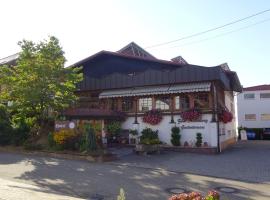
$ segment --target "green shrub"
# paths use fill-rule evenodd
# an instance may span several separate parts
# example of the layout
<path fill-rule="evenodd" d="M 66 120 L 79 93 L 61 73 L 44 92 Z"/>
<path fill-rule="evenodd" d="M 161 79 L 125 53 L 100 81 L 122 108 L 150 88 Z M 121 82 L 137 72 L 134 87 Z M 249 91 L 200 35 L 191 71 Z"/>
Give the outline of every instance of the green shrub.
<path fill-rule="evenodd" d="M 95 132 L 93 128 L 92 128 L 90 124 L 85 124 L 84 128 L 84 132 L 81 136 L 79 143 L 79 147 L 80 151 L 84 151 L 89 152 L 98 150 L 97 149 L 97 142 Z"/>
<path fill-rule="evenodd" d="M 201 147 L 202 145 L 202 134 L 201 133 L 197 133 L 196 136 L 196 141 L 197 139 L 196 144 L 197 147 Z"/>
<path fill-rule="evenodd" d="M 48 137 L 48 143 L 50 148 L 53 148 L 56 144 L 53 137 L 53 133 L 51 132 L 49 132 Z"/>
<path fill-rule="evenodd" d="M 0 145 L 9 145 L 12 141 L 13 130 L 12 128 L 10 119 L 5 105 L 0 104 Z"/>
<path fill-rule="evenodd" d="M 109 133 L 114 136 L 118 135 L 120 133 L 121 129 L 121 123 L 118 121 L 113 121 L 106 125 L 107 129 L 108 133 Z"/>
<path fill-rule="evenodd" d="M 180 128 L 175 126 L 176 127 L 172 127 L 171 130 L 172 134 L 171 132 L 171 143 L 175 146 L 180 146 L 180 141 L 181 137 L 180 132 Z"/>
<path fill-rule="evenodd" d="M 143 129 L 141 133 L 143 134 L 140 137 L 140 143 L 143 144 L 160 144 L 160 141 L 158 135 L 158 130 L 154 131 L 150 128 L 147 128 Z"/>
<path fill-rule="evenodd" d="M 14 130 L 13 132 L 12 143 L 17 146 L 18 145 L 23 145 L 25 141 L 29 138 L 30 134 L 30 130 L 31 130 L 30 126 L 27 122 L 26 120 L 22 119 L 18 120 L 13 121 L 13 126 Z"/>

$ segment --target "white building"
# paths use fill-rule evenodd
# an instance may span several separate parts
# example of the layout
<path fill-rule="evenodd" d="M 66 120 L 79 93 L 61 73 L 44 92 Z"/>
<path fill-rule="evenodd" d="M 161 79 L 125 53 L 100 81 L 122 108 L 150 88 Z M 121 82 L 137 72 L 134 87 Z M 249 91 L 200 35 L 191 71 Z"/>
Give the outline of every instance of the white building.
<path fill-rule="evenodd" d="M 79 97 L 79 102 L 77 106 L 69 109 L 65 112 L 65 116 L 70 119 L 76 119 L 81 122 L 89 120 L 96 124 L 101 123 L 105 130 L 109 123 L 124 114 L 125 117 L 122 122 L 122 129 L 127 131 L 131 129 L 137 130 L 140 134 L 143 129 L 150 128 L 155 131 L 158 130 L 158 134 L 160 141 L 164 144 L 171 145 L 171 127 L 176 126 L 181 129 L 181 146 L 195 147 L 196 137 L 197 133 L 201 133 L 204 147 L 210 148 L 214 151 L 219 152 L 232 144 L 236 143 L 236 133 L 234 101 L 234 92 L 241 92 L 242 88 L 236 72 L 230 70 L 227 64 L 210 67 L 189 64 L 181 57 L 174 58 L 170 61 L 161 60 L 153 56 L 134 43 L 133 42 L 128 45 L 117 52 L 102 51 L 78 62 L 73 66 L 82 66 L 83 70 L 84 80 L 79 84 L 76 93 Z M 102 132 L 101 135 L 110 136 Z M 198 114 L 193 114 L 195 110 Z M 185 113 L 186 117 L 182 117 Z"/>
<path fill-rule="evenodd" d="M 238 112 L 238 126 L 240 127 L 253 128 L 270 128 L 270 85 L 259 85 L 257 86 L 243 88 L 243 93 L 238 94 L 237 98 Z"/>

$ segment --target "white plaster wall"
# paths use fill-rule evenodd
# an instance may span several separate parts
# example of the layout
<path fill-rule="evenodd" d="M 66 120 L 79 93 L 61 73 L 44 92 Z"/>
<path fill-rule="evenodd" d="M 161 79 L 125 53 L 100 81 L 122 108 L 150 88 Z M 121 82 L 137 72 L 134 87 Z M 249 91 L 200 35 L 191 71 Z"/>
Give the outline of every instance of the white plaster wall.
<path fill-rule="evenodd" d="M 225 105 L 233 115 L 233 121 L 225 124 L 221 122 L 220 121 L 219 127 L 220 125 L 220 141 L 222 142 L 232 138 L 237 138 L 237 133 L 236 128 L 237 130 L 236 123 L 235 105 L 233 93 L 227 91 L 226 90 L 224 94 L 225 98 Z"/>
<path fill-rule="evenodd" d="M 216 123 L 211 123 L 212 115 L 210 114 L 204 114 L 201 119 L 205 121 L 197 122 L 179 122 L 178 120 L 180 119 L 180 115 L 176 115 L 174 116 L 175 124 L 170 124 L 171 118 L 171 116 L 163 116 L 163 119 L 160 124 L 154 126 L 147 124 L 142 121 L 142 117 L 138 117 L 138 120 L 139 124 L 137 125 L 133 124 L 134 122 L 134 117 L 128 117 L 124 123 L 123 121 L 122 128 L 125 129 L 137 129 L 140 133 L 144 128 L 148 127 L 154 130 L 158 130 L 159 132 L 159 138 L 161 141 L 171 145 L 171 127 L 176 126 L 180 127 L 181 140 L 181 144 L 183 145 L 185 141 L 195 144 L 196 140 L 196 133 L 200 132 L 202 135 L 203 142 L 207 142 L 209 146 L 216 147 L 217 145 L 217 128 Z M 193 128 L 192 129 L 182 128 L 185 127 L 191 127 L 189 126 L 193 126 Z M 204 127 L 202 128 L 197 128 L 199 127 Z"/>
<path fill-rule="evenodd" d="M 260 99 L 260 93 L 269 93 L 270 91 L 270 90 L 263 90 L 259 91 L 246 91 L 242 93 L 238 94 L 237 98 L 238 116 L 238 126 L 241 127 L 239 126 L 250 128 L 270 128 L 270 121 L 265 121 L 261 120 L 261 114 L 270 114 L 270 99 Z M 245 114 L 256 114 L 256 120 L 254 121 L 245 121 Z M 255 95 L 255 99 L 244 99 L 244 94 L 248 94 L 249 93 L 254 93 Z"/>

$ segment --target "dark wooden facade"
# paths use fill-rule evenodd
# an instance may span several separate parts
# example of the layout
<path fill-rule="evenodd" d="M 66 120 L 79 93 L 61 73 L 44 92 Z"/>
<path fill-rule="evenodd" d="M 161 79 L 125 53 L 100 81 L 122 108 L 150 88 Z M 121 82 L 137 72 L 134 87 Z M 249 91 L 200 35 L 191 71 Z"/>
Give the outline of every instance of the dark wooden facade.
<path fill-rule="evenodd" d="M 102 51 L 76 63 L 72 67 L 76 67 L 83 66 L 82 71 L 84 76 L 84 80 L 78 84 L 76 93 L 79 97 L 79 102 L 77 107 L 81 108 L 107 110 L 126 112 L 129 115 L 139 115 L 145 111 L 139 110 L 141 98 L 151 98 L 152 105 L 151 109 L 155 109 L 157 99 L 162 98 L 168 99 L 169 108 L 162 110 L 164 114 L 172 114 L 181 112 L 184 110 L 176 107 L 177 98 L 188 97 L 188 105 L 185 109 L 193 108 L 202 110 L 204 112 L 209 112 L 214 113 L 217 108 L 225 106 L 224 91 L 233 91 L 240 92 L 242 89 L 240 82 L 236 73 L 223 66 L 206 67 L 188 64 L 187 62 L 176 63 L 171 61 L 160 60 L 150 55 L 139 57 L 140 52 L 136 52 L 136 56 L 126 55 L 126 52 L 131 52 L 132 49 L 125 47 L 123 52 L 114 52 Z M 208 98 L 207 107 L 201 108 L 196 108 L 196 97 L 201 93 L 195 92 L 162 95 L 160 94 L 145 96 L 121 97 L 99 99 L 100 92 L 128 88 L 139 88 L 151 86 L 172 86 L 176 84 L 199 83 L 205 82 L 211 82 L 211 90 L 203 93 Z M 128 98 L 129 100 L 128 104 L 132 104 L 131 108 L 127 110 L 123 109 L 123 103 Z M 142 51 L 143 55 L 148 52 Z M 212 89 L 215 88 L 215 93 Z"/>

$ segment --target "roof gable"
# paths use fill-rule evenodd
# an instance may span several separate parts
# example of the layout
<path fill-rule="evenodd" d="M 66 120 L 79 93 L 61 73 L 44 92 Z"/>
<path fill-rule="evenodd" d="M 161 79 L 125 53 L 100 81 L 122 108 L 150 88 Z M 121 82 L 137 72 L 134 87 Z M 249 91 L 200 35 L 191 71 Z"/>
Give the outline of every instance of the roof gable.
<path fill-rule="evenodd" d="M 156 59 L 155 57 L 145 50 L 135 43 L 133 42 L 130 43 L 118 51 L 116 52 L 119 53 L 124 54 L 126 55 L 140 57 L 152 59 Z"/>
<path fill-rule="evenodd" d="M 180 64 L 184 64 L 185 65 L 189 63 L 181 56 L 177 56 L 177 57 L 171 59 L 172 62 Z"/>

